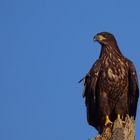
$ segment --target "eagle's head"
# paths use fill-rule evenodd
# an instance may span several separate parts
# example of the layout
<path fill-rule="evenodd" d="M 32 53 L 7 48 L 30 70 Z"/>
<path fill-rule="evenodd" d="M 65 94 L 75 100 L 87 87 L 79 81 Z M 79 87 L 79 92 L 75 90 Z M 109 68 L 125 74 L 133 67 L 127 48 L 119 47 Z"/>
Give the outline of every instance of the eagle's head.
<path fill-rule="evenodd" d="M 102 47 L 100 57 L 105 53 L 110 53 L 108 54 L 112 53 L 120 56 L 121 55 L 122 57 L 122 54 L 117 44 L 117 42 L 114 36 L 112 36 L 114 35 L 108 32 L 100 32 L 102 33 L 98 33 L 94 36 L 93 40 L 96 41 L 100 43 Z"/>
<path fill-rule="evenodd" d="M 102 45 L 106 45 L 112 43 L 110 42 L 115 43 L 116 43 L 115 37 L 110 33 L 108 32 L 100 32 L 102 33 L 98 33 L 94 36 L 93 40 L 98 42 Z"/>

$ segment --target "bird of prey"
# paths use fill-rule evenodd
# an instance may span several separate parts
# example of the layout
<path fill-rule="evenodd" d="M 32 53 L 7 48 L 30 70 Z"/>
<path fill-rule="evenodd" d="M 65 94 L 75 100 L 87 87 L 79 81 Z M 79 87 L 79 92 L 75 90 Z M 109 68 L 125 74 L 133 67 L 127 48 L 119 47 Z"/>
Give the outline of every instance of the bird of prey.
<path fill-rule="evenodd" d="M 108 125 L 109 125 L 117 119 L 124 119 L 127 114 L 130 116 L 136 117 L 137 104 L 139 95 L 138 82 L 136 71 L 133 62 L 131 61 L 122 54 L 119 48 L 116 40 L 113 34 L 106 32 L 103 32 L 96 34 L 93 39 L 93 40 L 98 42 L 101 46 L 101 50 L 100 55 L 99 57 L 90 70 L 82 80 L 84 81 L 84 90 L 83 97 L 85 97 L 85 101 L 87 112 L 87 120 L 89 124 L 97 129 L 99 133 L 102 133 Z"/>

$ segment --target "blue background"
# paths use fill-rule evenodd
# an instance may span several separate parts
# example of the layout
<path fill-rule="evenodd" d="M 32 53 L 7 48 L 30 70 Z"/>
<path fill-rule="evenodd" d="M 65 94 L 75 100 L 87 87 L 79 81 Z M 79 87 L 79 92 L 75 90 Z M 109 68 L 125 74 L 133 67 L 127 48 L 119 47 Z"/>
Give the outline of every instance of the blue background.
<path fill-rule="evenodd" d="M 3 140 L 79 140 L 85 140 L 96 135 L 97 131 L 87 124 L 84 100 L 82 96 L 83 85 L 77 83 L 88 71 L 99 55 L 101 45 L 93 43 L 92 39 L 95 34 L 102 31 L 108 31 L 113 33 L 116 37 L 120 48 L 124 55 L 131 59 L 135 64 L 139 78 L 140 80 L 140 60 L 139 56 L 140 48 L 140 1 L 138 0 L 133 1 L 123 0 L 68 0 L 25 0 L 21 1 L 17 0 L 5 0 L 0 2 L 0 85 L 0 139 Z M 140 108 L 138 108 L 137 119 L 136 121 L 137 139 L 140 139 L 140 133 L 138 133 L 140 126 Z"/>

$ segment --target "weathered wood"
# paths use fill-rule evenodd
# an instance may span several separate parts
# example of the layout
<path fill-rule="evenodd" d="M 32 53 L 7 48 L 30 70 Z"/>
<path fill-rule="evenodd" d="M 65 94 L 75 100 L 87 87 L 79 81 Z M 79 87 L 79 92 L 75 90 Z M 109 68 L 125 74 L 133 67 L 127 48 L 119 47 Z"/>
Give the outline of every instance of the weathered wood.
<path fill-rule="evenodd" d="M 116 120 L 110 128 L 108 126 L 106 129 L 101 135 L 98 135 L 94 138 L 89 140 L 135 140 L 135 122 L 133 118 L 134 117 L 129 117 L 128 115 L 125 119 L 125 122 L 124 122 L 120 120 Z"/>

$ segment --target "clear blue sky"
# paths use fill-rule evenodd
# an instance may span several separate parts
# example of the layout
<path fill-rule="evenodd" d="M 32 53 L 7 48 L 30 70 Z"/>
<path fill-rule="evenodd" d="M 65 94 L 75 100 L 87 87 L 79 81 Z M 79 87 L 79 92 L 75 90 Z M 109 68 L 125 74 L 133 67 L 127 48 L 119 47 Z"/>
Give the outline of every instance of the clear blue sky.
<path fill-rule="evenodd" d="M 96 135 L 97 131 L 86 123 L 86 113 L 84 101 L 82 95 L 83 85 L 77 83 L 88 71 L 99 55 L 100 49 L 99 44 L 93 43 L 92 38 L 97 32 L 106 31 L 112 32 L 116 37 L 119 45 L 124 55 L 131 59 L 135 64 L 140 81 L 140 1 L 138 0 L 133 1 L 123 0 L 68 0 L 21 0 L 23 1 L 15 0 L 4 0 L 0 2 L 0 86 L 0 139 L 3 140 L 84 140 Z M 140 130 L 140 108 L 138 108 L 137 119 L 136 121 L 137 139 L 140 139 L 140 133 L 137 132 Z"/>

